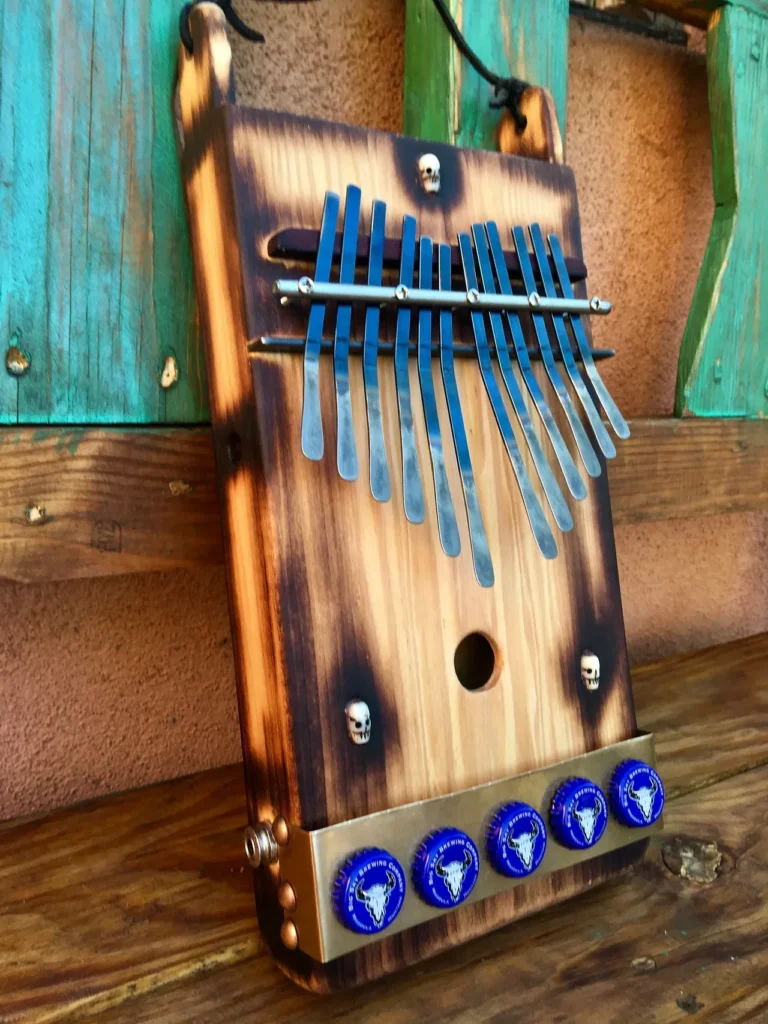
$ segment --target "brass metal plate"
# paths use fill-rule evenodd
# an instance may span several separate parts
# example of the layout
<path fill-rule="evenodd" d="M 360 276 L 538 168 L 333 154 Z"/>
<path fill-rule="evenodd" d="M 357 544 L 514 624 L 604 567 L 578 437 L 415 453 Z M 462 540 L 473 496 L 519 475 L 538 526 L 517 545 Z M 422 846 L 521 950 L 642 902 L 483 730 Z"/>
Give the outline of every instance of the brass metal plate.
<path fill-rule="evenodd" d="M 421 900 L 410 883 L 410 869 L 416 849 L 427 834 L 439 827 L 457 826 L 472 838 L 481 854 L 481 871 L 474 889 L 461 906 L 499 894 L 528 881 L 503 877 L 492 868 L 485 852 L 485 836 L 490 817 L 501 804 L 514 800 L 524 801 L 538 810 L 548 822 L 550 804 L 557 787 L 571 776 L 581 776 L 601 786 L 605 794 L 614 768 L 629 757 L 656 766 L 652 734 L 642 734 L 626 741 L 551 766 L 426 801 L 401 806 L 314 831 L 292 828 L 288 845 L 280 850 L 280 880 L 289 882 L 296 894 L 296 909 L 289 915 L 298 930 L 299 948 L 318 961 L 325 962 L 451 911 L 431 907 Z M 345 928 L 336 918 L 331 901 L 331 890 L 340 866 L 354 851 L 371 846 L 382 847 L 397 858 L 409 878 L 402 910 L 391 926 L 376 935 L 360 935 Z M 586 850 L 570 850 L 558 844 L 550 833 L 545 858 L 533 878 L 549 874 L 636 842 L 662 829 L 662 819 L 645 828 L 626 828 L 609 816 L 608 825 L 598 844 Z"/>

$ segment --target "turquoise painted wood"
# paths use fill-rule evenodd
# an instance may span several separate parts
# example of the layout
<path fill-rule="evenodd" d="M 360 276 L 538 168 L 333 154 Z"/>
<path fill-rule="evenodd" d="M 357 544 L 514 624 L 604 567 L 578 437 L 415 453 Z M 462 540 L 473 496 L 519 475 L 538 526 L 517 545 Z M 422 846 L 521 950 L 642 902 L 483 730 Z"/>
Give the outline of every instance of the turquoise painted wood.
<path fill-rule="evenodd" d="M 404 109 L 404 130 L 408 134 L 469 147 L 496 149 L 495 133 L 500 113 L 489 109 L 490 87 L 458 53 L 435 9 L 432 0 L 407 0 Z M 566 109 L 568 58 L 568 0 L 450 0 L 450 8 L 472 47 L 488 67 L 500 74 L 508 73 L 549 89 L 554 98 L 559 122 L 564 133 Z"/>
<path fill-rule="evenodd" d="M 768 413 L 768 17 L 730 3 L 716 12 L 709 25 L 707 51 L 713 148 L 714 221 L 681 346 L 676 402 L 677 415 L 765 417 Z"/>
<path fill-rule="evenodd" d="M 208 419 L 207 388 L 195 321 L 191 263 L 173 125 L 172 103 L 180 0 L 0 0 L 0 355 L 16 343 L 32 361 L 29 372 L 18 380 L 0 371 L 0 423 L 190 423 Z M 179 382 L 165 391 L 159 375 L 169 355 L 178 362 Z"/>

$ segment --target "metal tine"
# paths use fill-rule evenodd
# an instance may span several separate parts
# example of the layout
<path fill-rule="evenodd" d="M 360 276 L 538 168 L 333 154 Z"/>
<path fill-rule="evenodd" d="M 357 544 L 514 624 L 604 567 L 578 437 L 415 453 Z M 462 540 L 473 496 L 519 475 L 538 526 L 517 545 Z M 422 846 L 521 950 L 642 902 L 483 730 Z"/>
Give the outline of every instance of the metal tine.
<path fill-rule="evenodd" d="M 570 322 L 585 369 L 613 429 L 621 439 L 627 439 L 630 435 L 630 429 L 599 374 L 593 358 L 580 316 L 571 314 Z M 573 290 L 559 239 L 555 234 L 549 234 L 548 240 L 563 297 L 568 298 L 575 296 Z"/>
<path fill-rule="evenodd" d="M 453 313 L 447 309 L 439 312 L 439 330 L 441 369 L 449 417 L 465 503 L 474 570 L 479 584 L 484 587 L 491 587 L 494 583 L 494 572 L 486 533 L 479 503 L 455 372 L 453 345 Z M 438 287 L 442 290 L 451 290 L 451 246 L 441 243 L 438 247 Z"/>
<path fill-rule="evenodd" d="M 418 338 L 417 355 L 418 369 L 425 423 L 433 474 L 438 527 L 442 547 L 447 556 L 456 557 L 462 548 L 446 470 L 432 369 L 431 343 L 432 339 L 432 310 L 428 305 L 418 311 Z M 433 268 L 433 243 L 431 238 L 423 235 L 419 240 L 419 288 L 431 288 Z"/>
<path fill-rule="evenodd" d="M 500 370 L 512 404 L 524 434 L 545 493 L 556 522 L 560 529 L 567 532 L 573 528 L 573 520 L 566 501 L 552 471 L 532 423 L 512 367 L 501 313 L 491 312 L 489 316 Z M 474 224 L 472 231 L 484 292 L 496 294 L 497 290 L 491 264 L 485 230 L 483 224 Z"/>
<path fill-rule="evenodd" d="M 323 458 L 324 445 L 319 385 L 319 360 L 326 307 L 325 302 L 311 304 L 309 313 L 304 360 L 304 386 L 301 437 L 303 454 L 309 459 L 317 461 Z M 330 276 L 340 201 L 340 196 L 330 191 L 325 196 L 315 271 L 315 280 L 327 282 Z"/>
<path fill-rule="evenodd" d="M 557 556 L 557 545 L 528 475 L 493 371 L 482 312 L 471 312 L 471 319 L 481 373 L 492 408 L 520 489 L 522 498 L 537 545 L 545 558 L 551 559 Z M 467 290 L 477 291 L 478 285 L 474 262 L 474 253 L 469 234 L 459 232 L 458 239 Z"/>
<path fill-rule="evenodd" d="M 511 333 L 518 363 L 521 369 L 524 380 L 548 434 L 571 494 L 579 501 L 587 497 L 587 488 L 579 472 L 550 409 L 533 370 L 525 339 L 518 315 L 514 313 L 507 313 L 507 320 Z M 499 232 L 495 222 L 490 221 L 485 224 L 494 266 L 502 294 L 512 294 L 512 287 L 507 269 Z"/>
<path fill-rule="evenodd" d="M 409 378 L 409 345 L 411 318 L 411 308 L 404 307 L 398 310 L 396 325 L 394 363 L 401 441 L 404 506 L 406 517 L 410 523 L 422 523 L 425 517 L 425 506 L 414 431 Z M 416 238 L 416 219 L 406 214 L 403 219 L 403 226 L 399 285 L 406 289 L 412 286 L 414 269 Z"/>
<path fill-rule="evenodd" d="M 557 340 L 568 375 L 584 409 L 596 439 L 605 457 L 610 460 L 616 456 L 616 448 L 602 421 L 576 364 L 571 348 L 571 343 L 562 314 L 551 314 Z M 535 222 L 529 226 L 535 256 L 546 296 L 556 298 L 557 292 L 550 268 L 548 255 L 540 225 Z"/>
<path fill-rule="evenodd" d="M 352 315 L 352 303 L 338 303 L 333 356 L 337 414 L 337 465 L 340 476 L 345 480 L 354 481 L 358 475 L 358 464 L 354 431 L 349 375 L 349 345 Z M 354 278 L 361 199 L 361 189 L 350 184 L 346 191 L 339 279 L 340 283 L 354 283 Z"/>
<path fill-rule="evenodd" d="M 369 470 L 371 493 L 375 500 L 382 502 L 390 501 L 391 487 L 383 429 L 378 374 L 378 350 L 380 319 L 380 306 L 372 304 L 366 307 L 363 352 L 363 368 L 369 439 Z M 372 206 L 368 278 L 368 285 L 381 286 L 385 237 L 386 203 L 376 199 Z"/>
<path fill-rule="evenodd" d="M 532 311 L 532 318 L 536 335 L 544 364 L 551 383 L 566 414 L 583 462 L 588 474 L 593 477 L 598 477 L 601 472 L 601 465 L 557 369 L 551 349 L 544 316 Z M 530 296 L 536 292 L 536 284 L 528 251 L 526 237 L 522 227 L 516 226 L 512 230 L 526 293 Z"/>

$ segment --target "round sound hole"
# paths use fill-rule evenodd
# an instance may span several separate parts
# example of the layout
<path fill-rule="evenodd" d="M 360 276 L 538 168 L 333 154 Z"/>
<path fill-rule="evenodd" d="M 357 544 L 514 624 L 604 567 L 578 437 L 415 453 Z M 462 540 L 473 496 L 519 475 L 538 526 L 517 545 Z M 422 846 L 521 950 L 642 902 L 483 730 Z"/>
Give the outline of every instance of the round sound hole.
<path fill-rule="evenodd" d="M 457 677 L 462 686 L 471 691 L 478 690 L 487 685 L 493 678 L 497 664 L 497 650 L 494 644 L 485 634 L 478 632 L 473 632 L 464 637 L 457 646 L 454 656 L 454 666 Z"/>

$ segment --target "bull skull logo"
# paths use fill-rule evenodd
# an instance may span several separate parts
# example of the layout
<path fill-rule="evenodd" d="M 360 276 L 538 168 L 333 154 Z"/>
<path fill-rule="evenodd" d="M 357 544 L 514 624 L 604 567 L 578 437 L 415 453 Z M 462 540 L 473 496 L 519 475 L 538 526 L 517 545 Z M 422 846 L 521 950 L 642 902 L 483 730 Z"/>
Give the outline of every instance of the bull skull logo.
<path fill-rule="evenodd" d="M 602 805 L 599 799 L 595 797 L 594 806 L 581 808 L 574 806 L 573 813 L 577 821 L 587 843 L 591 843 L 594 835 L 598 819 L 602 810 Z"/>
<path fill-rule="evenodd" d="M 465 850 L 463 861 L 453 861 L 445 866 L 441 855 L 435 866 L 435 873 L 443 880 L 454 903 L 459 900 L 467 872 L 472 862 L 472 857 L 469 850 Z"/>
<path fill-rule="evenodd" d="M 364 904 L 376 926 L 380 927 L 383 921 L 390 896 L 397 883 L 394 873 L 388 869 L 386 883 L 375 883 L 367 889 L 363 889 L 363 881 L 359 881 L 355 891 L 355 896 L 358 901 Z"/>
<path fill-rule="evenodd" d="M 537 821 L 533 820 L 533 829 L 514 838 L 510 833 L 507 837 L 507 844 L 510 849 L 514 850 L 520 860 L 526 869 L 529 870 L 533 864 L 535 845 L 536 840 L 540 834 L 540 828 Z"/>
<path fill-rule="evenodd" d="M 628 795 L 638 806 L 646 822 L 650 823 L 652 817 L 655 797 L 659 788 L 656 779 L 651 776 L 650 781 L 652 785 L 641 787 L 636 789 L 634 785 L 634 781 L 631 782 L 628 791 Z"/>

